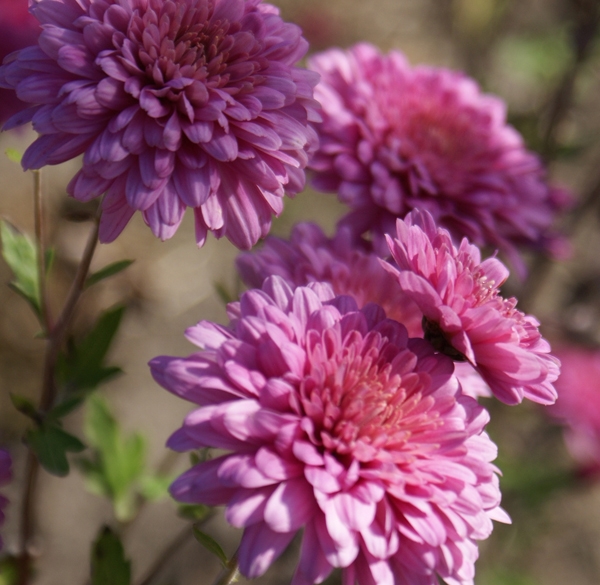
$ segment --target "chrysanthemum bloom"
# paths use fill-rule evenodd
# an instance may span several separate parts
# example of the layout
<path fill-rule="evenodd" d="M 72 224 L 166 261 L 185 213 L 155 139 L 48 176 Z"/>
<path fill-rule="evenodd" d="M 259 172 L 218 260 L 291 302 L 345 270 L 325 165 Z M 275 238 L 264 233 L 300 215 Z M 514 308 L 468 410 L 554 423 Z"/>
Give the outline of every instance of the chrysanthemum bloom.
<path fill-rule="evenodd" d="M 565 191 L 548 187 L 543 168 L 537 156 L 527 150 L 519 134 L 506 123 L 505 105 L 499 98 L 481 94 L 476 83 L 465 75 L 445 69 L 422 66 L 411 68 L 401 53 L 392 50 L 386 57 L 370 44 L 358 44 L 346 52 L 336 49 L 312 56 L 308 65 L 322 76 L 314 94 L 323 105 L 324 122 L 320 128 L 320 148 L 310 164 L 316 172 L 314 183 L 317 188 L 338 193 L 339 199 L 353 210 L 342 220 L 358 234 L 369 232 L 384 254 L 383 233 L 393 233 L 395 218 L 402 218 L 413 209 L 426 209 L 457 238 L 467 237 L 475 243 L 501 249 L 524 271 L 516 247 L 523 244 L 544 247 L 557 245 L 550 228 L 557 210 L 565 205 Z"/>
<path fill-rule="evenodd" d="M 561 373 L 556 383 L 558 398 L 555 404 L 548 408 L 549 413 L 565 425 L 564 434 L 566 445 L 574 459 L 580 463 L 584 471 L 600 475 L 600 351 L 573 347 L 564 347 L 555 352 L 561 361 Z"/>
<path fill-rule="evenodd" d="M 41 30 L 38 21 L 28 12 L 28 0 L 0 0 L 0 62 L 11 53 L 35 43 Z M 0 89 L 0 124 L 4 123 L 7 119 L 27 105 L 17 98 L 14 91 Z"/>
<path fill-rule="evenodd" d="M 422 311 L 425 336 L 440 351 L 460 361 L 468 361 L 476 368 L 497 398 L 508 404 L 518 404 L 524 397 L 542 404 L 552 404 L 556 399 L 556 391 L 552 384 L 559 375 L 559 361 L 549 354 L 550 346 L 538 331 L 539 323 L 532 315 L 526 315 L 517 309 L 515 298 L 504 299 L 498 291 L 508 276 L 508 269 L 494 257 L 481 261 L 480 250 L 464 238 L 458 248 L 453 245 L 449 232 L 442 228 L 437 228 L 431 215 L 426 212 L 413 211 L 407 215 L 406 220 L 397 220 L 397 239 L 387 236 L 389 248 L 400 270 L 387 263 L 383 264 L 387 270 L 394 273 L 403 290 L 415 301 Z"/>
<path fill-rule="evenodd" d="M 3 449 L 0 449 L 0 486 L 3 486 L 10 482 L 12 478 L 12 462 L 9 452 Z M 0 527 L 4 522 L 5 518 L 4 513 L 4 509 L 8 503 L 8 501 L 6 497 L 0 494 Z M 3 548 L 3 542 L 1 536 L 0 537 L 0 550 Z"/>
<path fill-rule="evenodd" d="M 227 236 L 237 247 L 248 248 L 269 231 L 272 214 L 281 213 L 284 193 L 293 194 L 302 190 L 308 155 L 316 146 L 318 137 L 308 122 L 318 119 L 312 94 L 318 75 L 294 66 L 308 48 L 297 26 L 283 22 L 276 8 L 259 0 L 40 0 L 30 9 L 44 27 L 37 46 L 22 50 L 0 68 L 0 86 L 16 89 L 18 97 L 32 106 L 6 123 L 9 128 L 31 121 L 40 136 L 26 151 L 22 165 L 28 170 L 59 163 L 84 153 L 82 170 L 72 179 L 67 190 L 77 199 L 87 201 L 104 193 L 100 240 L 108 243 L 117 237 L 137 209 L 156 236 L 166 240 L 176 232 L 187 206 L 194 209 L 197 243 L 203 245 L 208 229 L 218 237 Z"/>
<path fill-rule="evenodd" d="M 270 277 L 260 290 L 250 290 L 228 308 L 232 322 L 227 328 L 205 321 L 190 329 L 186 336 L 203 350 L 186 358 L 160 357 L 150 362 L 155 380 L 172 392 L 203 407 L 190 413 L 181 428 L 170 437 L 169 447 L 181 451 L 212 446 L 230 452 L 195 466 L 174 481 L 170 492 L 180 501 L 226 506 L 226 520 L 244 530 L 238 554 L 241 572 L 251 579 L 262 574 L 300 529 L 304 528 L 300 559 L 292 585 L 320 583 L 335 567 L 342 567 L 344 583 L 366 585 L 437 584 L 437 574 L 453 585 L 472 584 L 477 550 L 475 540 L 486 538 L 492 529 L 491 518 L 504 520 L 494 460 L 497 450 L 483 430 L 489 416 L 474 400 L 459 393 L 451 360 L 437 353 L 425 339 L 409 339 L 405 328 L 373 304 L 360 309 L 351 297 L 334 295 L 330 286 L 318 283 L 292 290 L 280 277 Z"/>
<path fill-rule="evenodd" d="M 360 308 L 369 303 L 376 303 L 384 309 L 387 316 L 403 324 L 411 337 L 423 337 L 421 310 L 401 288 L 395 275 L 388 274 L 375 254 L 359 249 L 346 228 L 339 229 L 332 239 L 326 237 L 318 226 L 308 223 L 299 223 L 294 226 L 289 241 L 269 235 L 261 249 L 243 253 L 239 256 L 236 263 L 243 280 L 250 287 L 259 288 L 268 276 L 279 275 L 292 287 L 303 286 L 313 282 L 328 282 L 336 294 L 352 296 Z M 489 387 L 468 363 L 456 363 L 455 373 L 460 382 L 463 393 L 473 397 L 490 396 Z"/>
<path fill-rule="evenodd" d="M 347 229 L 338 230 L 333 238 L 328 238 L 316 224 L 300 223 L 294 226 L 289 241 L 271 236 L 266 239 L 261 249 L 241 254 L 235 262 L 245 284 L 253 288 L 260 288 L 266 277 L 274 275 L 282 276 L 291 287 L 303 286 L 313 282 L 328 282 L 336 294 L 352 296 L 360 308 L 370 302 L 380 305 L 385 311 L 388 317 L 400 322 L 406 327 L 411 337 L 422 337 L 421 312 L 411 299 L 402 291 L 396 279 L 383 268 L 377 256 L 366 249 L 360 249 L 351 241 Z"/>

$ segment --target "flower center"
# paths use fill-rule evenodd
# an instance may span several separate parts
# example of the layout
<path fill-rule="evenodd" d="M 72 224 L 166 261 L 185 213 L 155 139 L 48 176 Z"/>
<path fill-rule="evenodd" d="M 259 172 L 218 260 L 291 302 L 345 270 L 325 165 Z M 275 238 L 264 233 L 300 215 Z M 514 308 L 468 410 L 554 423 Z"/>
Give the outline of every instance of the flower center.
<path fill-rule="evenodd" d="M 378 333 L 371 332 L 363 338 L 355 331 L 349 335 L 345 343 L 335 351 L 327 350 L 327 342 L 312 347 L 312 372 L 301 382 L 300 393 L 303 409 L 314 425 L 314 439 L 326 449 L 341 455 L 351 453 L 357 457 L 357 448 L 366 459 L 371 459 L 375 452 L 390 445 L 402 445 L 409 436 L 405 423 L 407 410 L 411 409 L 415 400 L 421 400 L 421 390 L 423 382 L 419 374 L 411 371 L 417 360 L 410 351 L 400 349 Z"/>

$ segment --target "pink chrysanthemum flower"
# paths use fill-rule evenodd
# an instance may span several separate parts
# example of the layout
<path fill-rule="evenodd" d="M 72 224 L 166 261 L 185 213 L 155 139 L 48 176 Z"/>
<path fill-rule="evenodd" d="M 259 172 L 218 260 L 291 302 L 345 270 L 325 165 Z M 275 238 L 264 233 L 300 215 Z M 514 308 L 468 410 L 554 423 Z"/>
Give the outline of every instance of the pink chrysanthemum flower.
<path fill-rule="evenodd" d="M 300 559 L 292 585 L 320 584 L 335 567 L 342 567 L 344 583 L 366 585 L 414 584 L 437 585 L 437 574 L 453 585 L 472 584 L 477 550 L 475 540 L 486 538 L 492 529 L 492 519 L 504 520 L 494 460 L 497 449 L 483 430 L 489 415 L 472 399 L 459 393 L 451 360 L 437 353 L 424 339 L 409 339 L 405 328 L 373 304 L 360 309 L 351 297 L 335 295 L 330 287 L 319 282 L 292 290 L 280 277 L 270 277 L 260 290 L 250 290 L 228 308 L 232 322 L 227 328 L 205 321 L 188 330 L 187 337 L 203 350 L 186 358 L 160 357 L 150 362 L 155 380 L 172 392 L 203 407 L 188 414 L 183 427 L 172 435 L 168 446 L 180 451 L 208 447 L 229 450 L 226 454 L 196 465 L 173 482 L 171 493 L 180 501 L 226 506 L 226 520 L 245 530 L 238 553 L 241 572 L 251 578 L 261 575 L 303 527 L 304 531 Z"/>
<path fill-rule="evenodd" d="M 10 482 L 12 478 L 12 460 L 8 451 L 0 448 L 0 486 L 3 486 Z M 8 503 L 8 499 L 4 496 L 0 494 L 0 527 L 3 524 L 5 519 L 4 510 Z M 3 547 L 3 541 L 0 535 L 0 551 Z"/>
<path fill-rule="evenodd" d="M 600 471 L 600 351 L 571 347 L 558 349 L 555 354 L 561 359 L 561 373 L 556 383 L 558 398 L 555 404 L 548 408 L 549 413 L 565 425 L 564 435 L 566 444 L 571 454 L 583 467 L 583 471 L 599 475 Z"/>
<path fill-rule="evenodd" d="M 312 95 L 318 75 L 294 66 L 308 48 L 299 28 L 282 20 L 276 8 L 259 0 L 40 0 L 30 8 L 44 27 L 37 46 L 22 50 L 0 68 L 0 86 L 15 89 L 19 98 L 33 106 L 7 123 L 6 128 L 32 121 L 40 136 L 27 150 L 22 160 L 25 169 L 60 163 L 83 153 L 83 167 L 67 188 L 75 198 L 86 201 L 105 193 L 99 239 L 107 243 L 117 237 L 137 209 L 142 212 L 144 220 L 161 240 L 173 236 L 188 206 L 194 209 L 197 243 L 202 246 L 210 229 L 217 237 L 226 236 L 239 248 L 248 248 L 268 232 L 272 215 L 281 213 L 284 193 L 295 194 L 304 187 L 304 170 L 310 153 L 317 145 L 317 135 L 308 123 L 319 118 Z"/>
<path fill-rule="evenodd" d="M 449 232 L 442 228 L 437 228 L 431 215 L 426 212 L 412 211 L 404 220 L 397 220 L 397 239 L 387 236 L 389 248 L 400 270 L 385 262 L 386 269 L 395 274 L 404 292 L 411 296 L 423 313 L 423 328 L 426 336 L 439 351 L 461 361 L 467 360 L 476 368 L 497 398 L 508 404 L 518 404 L 525 398 L 543 404 L 552 404 L 556 399 L 556 391 L 552 384 L 559 375 L 559 361 L 550 355 L 550 346 L 538 331 L 539 323 L 532 315 L 527 315 L 516 309 L 516 298 L 504 299 L 499 292 L 499 286 L 508 278 L 508 269 L 494 257 L 481 261 L 479 249 L 464 238 L 458 248 L 453 245 Z"/>
<path fill-rule="evenodd" d="M 269 236 L 260 250 L 241 254 L 237 260 L 237 266 L 245 284 L 253 288 L 260 288 L 266 277 L 275 275 L 280 276 L 292 287 L 303 286 L 313 282 L 328 282 L 336 294 L 352 296 L 360 308 L 369 303 L 375 303 L 381 306 L 389 317 L 403 324 L 411 337 L 423 337 L 422 312 L 410 297 L 403 291 L 395 277 L 384 268 L 376 255 L 357 248 L 357 242 L 351 241 L 349 231 L 345 228 L 338 230 L 332 239 L 327 238 L 318 226 L 308 223 L 295 224 L 289 241 Z M 490 396 L 489 387 L 469 364 L 456 363 L 455 372 L 460 382 L 463 393 L 473 397 Z"/>
<path fill-rule="evenodd" d="M 0 0 L 0 62 L 11 53 L 35 43 L 41 30 L 38 21 L 28 12 L 28 0 Z M 27 105 L 17 98 L 14 91 L 0 89 L 0 124 L 4 123 L 7 119 Z"/>
<path fill-rule="evenodd" d="M 369 232 L 383 255 L 386 249 L 382 234 L 393 233 L 395 218 L 402 218 L 413 209 L 426 209 L 457 238 L 465 236 L 478 245 L 488 245 L 505 251 L 521 271 L 525 270 L 515 247 L 522 244 L 558 248 L 557 238 L 549 231 L 558 209 L 564 207 L 568 198 L 564 191 L 547 187 L 543 168 L 537 156 L 527 150 L 519 134 L 506 123 L 505 105 L 499 98 L 481 94 L 475 82 L 462 74 L 445 69 L 421 66 L 412 68 L 401 53 L 395 50 L 384 56 L 372 45 L 358 44 L 346 52 L 336 49 L 312 56 L 308 66 L 322 75 L 314 94 L 322 104 L 324 121 L 320 128 L 320 148 L 310 164 L 316 172 L 314 183 L 317 188 L 334 192 L 353 210 L 342 221 L 359 234 Z"/>
<path fill-rule="evenodd" d="M 313 282 L 328 282 L 337 295 L 351 295 L 360 307 L 372 302 L 381 306 L 389 317 L 403 324 L 411 337 L 422 337 L 421 314 L 417 306 L 401 289 L 396 279 L 383 268 L 377 256 L 359 248 L 350 241 L 349 232 L 345 229 L 338 230 L 332 239 L 328 238 L 316 224 L 300 223 L 294 226 L 289 241 L 269 235 L 261 249 L 241 254 L 235 262 L 245 284 L 253 288 L 260 288 L 266 277 L 274 275 L 282 276 L 291 287 L 303 286 Z"/>

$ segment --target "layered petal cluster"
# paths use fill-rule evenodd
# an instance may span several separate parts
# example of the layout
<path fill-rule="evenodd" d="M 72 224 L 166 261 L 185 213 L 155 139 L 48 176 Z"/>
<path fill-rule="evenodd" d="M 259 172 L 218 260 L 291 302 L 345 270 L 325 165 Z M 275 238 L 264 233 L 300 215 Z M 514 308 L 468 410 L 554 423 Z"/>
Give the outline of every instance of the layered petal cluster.
<path fill-rule="evenodd" d="M 315 187 L 338 193 L 340 200 L 352 208 L 343 221 L 359 234 L 370 233 L 377 244 L 385 246 L 382 234 L 394 232 L 395 218 L 402 218 L 413 209 L 426 209 L 458 239 L 465 236 L 478 245 L 487 245 L 504 250 L 523 272 L 524 268 L 516 247 L 526 245 L 558 248 L 560 240 L 549 230 L 557 211 L 565 206 L 569 198 L 563 190 L 548 187 L 544 170 L 537 156 L 527 150 L 520 135 L 506 123 L 505 105 L 500 99 L 482 94 L 474 81 L 460 73 L 445 69 L 420 66 L 412 68 L 401 53 L 394 51 L 384 56 L 372 45 L 358 44 L 346 52 L 336 49 L 312 56 L 308 66 L 322 75 L 315 94 L 322 104 L 324 121 L 320 129 L 320 149 L 310 164 L 316 172 Z"/>
<path fill-rule="evenodd" d="M 165 239 L 174 235 L 188 206 L 194 209 L 197 243 L 203 245 L 208 231 L 228 238 L 239 248 L 248 248 L 268 232 L 272 215 L 281 213 L 284 193 L 295 194 L 304 187 L 304 170 L 310 152 L 316 147 L 317 137 L 309 122 L 319 119 L 312 91 L 318 75 L 294 66 L 308 48 L 299 28 L 282 20 L 276 8 L 259 0 L 39 0 L 30 8 L 43 27 L 38 46 L 27 48 L 8 59 L 0 69 L 0 86 L 15 89 L 18 97 L 32 106 L 7 122 L 7 128 L 31 121 L 40 136 L 23 155 L 23 168 L 35 168 L 63 162 L 83 153 L 83 166 L 67 187 L 75 198 L 85 201 L 103 194 L 100 239 L 108 243 L 117 236 L 138 209 L 156 236 Z"/>
<path fill-rule="evenodd" d="M 558 398 L 555 404 L 548 408 L 548 412 L 564 425 L 564 434 L 566 445 L 574 459 L 580 463 L 585 471 L 596 474 L 600 473 L 600 351 L 573 347 L 558 348 L 556 353 L 561 361 L 561 374 L 556 383 Z"/>
<path fill-rule="evenodd" d="M 12 478 L 12 460 L 9 453 L 4 449 L 0 449 L 0 486 L 3 486 L 10 482 Z M 5 519 L 4 510 L 8 503 L 8 499 L 4 496 L 0 494 L 0 527 L 3 524 Z M 3 547 L 3 542 L 0 535 L 0 551 Z"/>
<path fill-rule="evenodd" d="M 496 448 L 483 429 L 489 415 L 473 399 L 460 394 L 450 358 L 435 352 L 427 340 L 409 338 L 405 328 L 373 303 L 360 309 L 350 296 L 335 296 L 330 286 L 318 282 L 292 290 L 279 276 L 266 279 L 261 290 L 250 290 L 228 308 L 232 323 L 227 328 L 205 321 L 188 330 L 187 337 L 202 350 L 185 358 L 159 356 L 150 363 L 155 380 L 172 392 L 203 407 L 191 412 L 169 441 L 169 447 L 181 451 L 213 446 L 228 453 L 196 465 L 173 482 L 170 493 L 180 501 L 226 506 L 226 519 L 244 531 L 238 555 L 242 573 L 250 578 L 260 576 L 303 527 L 300 561 L 292 585 L 320 584 L 335 567 L 341 567 L 346 585 L 438 585 L 438 575 L 451 585 L 472 584 L 477 551 L 476 540 L 486 538 L 492 529 L 492 519 L 507 520 L 499 505 L 500 496 L 495 465 Z"/>
<path fill-rule="evenodd" d="M 458 248 L 453 244 L 449 231 L 436 226 L 432 217 L 428 212 L 413 211 L 403 220 L 397 220 L 396 239 L 387 236 L 389 248 L 398 268 L 388 263 L 382 264 L 395 275 L 404 292 L 412 298 L 422 311 L 425 337 L 440 351 L 459 361 L 468 361 L 474 366 L 496 397 L 508 404 L 518 404 L 525 398 L 543 404 L 554 404 L 557 395 L 553 383 L 558 378 L 560 361 L 550 354 L 550 345 L 538 331 L 539 323 L 533 316 L 524 314 L 516 308 L 517 301 L 514 297 L 506 299 L 501 296 L 499 289 L 509 275 L 506 267 L 494 257 L 482 261 L 479 249 L 464 238 Z"/>
<path fill-rule="evenodd" d="M 422 338 L 421 313 L 417 306 L 401 289 L 396 279 L 383 268 L 377 255 L 369 252 L 366 245 L 361 250 L 351 239 L 348 229 L 338 230 L 333 238 L 328 238 L 317 225 L 310 223 L 299 223 L 294 226 L 289 241 L 269 235 L 261 249 L 241 254 L 235 262 L 245 284 L 253 288 L 260 288 L 266 277 L 274 275 L 282 276 L 291 287 L 303 286 L 313 282 L 328 282 L 336 294 L 352 296 L 360 308 L 370 302 L 378 304 L 385 310 L 388 317 L 400 322 L 407 328 L 410 336 Z"/>
<path fill-rule="evenodd" d="M 421 310 L 401 288 L 396 277 L 385 269 L 378 256 L 369 251 L 369 245 L 359 246 L 360 241 L 353 240 L 347 228 L 340 228 L 332 238 L 327 238 L 318 226 L 308 223 L 299 223 L 294 226 L 289 241 L 269 235 L 261 249 L 243 253 L 238 258 L 236 262 L 240 275 L 247 286 L 259 288 L 268 276 L 278 275 L 293 287 L 303 286 L 313 282 L 328 282 L 336 294 L 352 296 L 360 308 L 369 303 L 376 303 L 384 309 L 387 316 L 403 324 L 411 337 L 423 337 Z M 464 393 L 475 398 L 482 396 L 490 396 L 489 388 L 478 373 L 468 363 L 455 363 L 455 372 Z"/>
<path fill-rule="evenodd" d="M 41 30 L 38 21 L 28 12 L 28 0 L 0 0 L 0 63 L 7 56 L 12 53 L 35 43 Z M 25 107 L 24 103 L 17 98 L 14 91 L 0 89 L 0 124 L 4 123 L 7 119 Z"/>

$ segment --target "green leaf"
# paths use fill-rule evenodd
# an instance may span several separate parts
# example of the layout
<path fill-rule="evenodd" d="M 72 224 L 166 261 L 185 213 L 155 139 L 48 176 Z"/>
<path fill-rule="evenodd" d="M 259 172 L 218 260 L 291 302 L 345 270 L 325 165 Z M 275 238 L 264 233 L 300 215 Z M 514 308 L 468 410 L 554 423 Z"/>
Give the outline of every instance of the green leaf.
<path fill-rule="evenodd" d="M 66 397 L 47 413 L 46 418 L 49 420 L 57 421 L 71 412 L 79 406 L 80 406 L 85 399 L 85 395 L 78 394 L 76 395 Z"/>
<path fill-rule="evenodd" d="M 105 526 L 100 532 L 98 537 L 92 546 L 91 563 L 91 585 L 129 585 L 131 582 L 131 565 L 130 561 L 126 560 L 123 546 L 119 538 L 110 528 Z"/>
<path fill-rule="evenodd" d="M 155 501 L 165 497 L 168 495 L 168 488 L 174 478 L 172 476 L 146 475 L 140 478 L 139 487 L 140 494 L 147 500 L 151 501 Z"/>
<path fill-rule="evenodd" d="M 206 548 L 210 552 L 216 555 L 219 559 L 224 568 L 227 566 L 228 561 L 227 557 L 222 548 L 214 539 L 205 533 L 200 530 L 198 526 L 194 525 L 193 528 L 193 534 L 196 540 Z"/>
<path fill-rule="evenodd" d="M 15 163 L 20 164 L 22 159 L 22 153 L 16 149 L 12 148 L 6 148 L 5 153 L 7 157 L 10 161 Z"/>
<path fill-rule="evenodd" d="M 7 221 L 1 221 L 0 226 L 0 235 L 2 242 L 2 253 L 5 260 L 13 272 L 15 278 L 9 285 L 12 289 L 24 298 L 32 307 L 38 317 L 41 315 L 40 302 L 40 291 L 37 264 L 37 253 L 33 241 L 26 235 L 21 233 Z"/>
<path fill-rule="evenodd" d="M 90 275 L 87 279 L 85 283 L 85 287 L 89 287 L 104 279 L 114 275 L 124 270 L 132 264 L 134 260 L 122 260 L 111 264 L 96 272 Z"/>
<path fill-rule="evenodd" d="M 194 521 L 196 522 L 202 520 L 206 517 L 210 510 L 210 508 L 204 505 L 186 504 L 180 504 L 177 511 L 179 516 L 185 519 Z"/>
<path fill-rule="evenodd" d="M 69 464 L 66 456 L 67 452 L 79 452 L 86 448 L 80 440 L 53 424 L 46 424 L 30 431 L 26 435 L 25 439 L 27 444 L 37 457 L 41 465 L 50 473 L 61 477 L 66 476 L 69 472 Z"/>
<path fill-rule="evenodd" d="M 146 447 L 144 438 L 137 433 L 125 438 L 115 418 L 110 411 L 106 402 L 100 396 L 92 395 L 88 400 L 84 429 L 86 437 L 95 451 L 95 460 L 87 463 L 88 469 L 82 469 L 87 478 L 102 486 L 112 501 L 117 518 L 122 521 L 130 520 L 135 514 L 138 483 L 144 472 Z"/>
<path fill-rule="evenodd" d="M 68 397 L 78 393 L 84 395 L 101 384 L 121 373 L 121 368 L 104 366 L 104 360 L 120 324 L 125 307 L 116 307 L 105 312 L 100 317 L 91 332 L 77 344 L 71 342 L 68 353 L 60 355 L 57 364 L 57 376 L 59 385 Z"/>
<path fill-rule="evenodd" d="M 13 404 L 18 411 L 39 423 L 42 420 L 37 409 L 31 400 L 22 396 L 10 392 L 10 397 Z"/>

